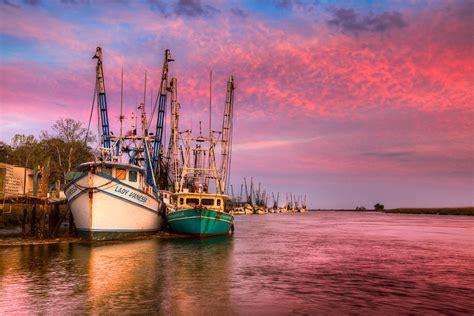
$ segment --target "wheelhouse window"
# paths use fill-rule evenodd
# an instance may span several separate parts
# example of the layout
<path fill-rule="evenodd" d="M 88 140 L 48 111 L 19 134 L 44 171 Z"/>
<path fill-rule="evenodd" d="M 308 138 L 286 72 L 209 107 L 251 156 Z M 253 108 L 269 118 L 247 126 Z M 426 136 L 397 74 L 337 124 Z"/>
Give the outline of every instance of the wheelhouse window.
<path fill-rule="evenodd" d="M 137 182 L 137 171 L 129 171 L 129 181 L 132 182 Z"/>
<path fill-rule="evenodd" d="M 115 178 L 119 180 L 125 180 L 126 178 L 126 173 L 127 175 L 126 169 L 118 168 L 117 167 L 115 174 L 116 172 L 116 174 Z"/>
<path fill-rule="evenodd" d="M 184 204 L 184 198 L 180 198 L 179 200 L 179 204 L 182 205 Z"/>
<path fill-rule="evenodd" d="M 201 198 L 201 204 L 204 205 L 209 206 L 213 206 L 214 204 L 214 199 L 203 198 L 202 200 Z"/>
<path fill-rule="evenodd" d="M 197 198 L 187 198 L 186 200 L 186 204 L 192 206 L 198 205 L 199 203 L 199 199 Z"/>
<path fill-rule="evenodd" d="M 217 199 L 217 206 L 221 206 L 221 199 Z"/>
<path fill-rule="evenodd" d="M 109 167 L 103 167 L 101 172 L 105 175 L 111 177 L 112 177 L 112 169 Z"/>

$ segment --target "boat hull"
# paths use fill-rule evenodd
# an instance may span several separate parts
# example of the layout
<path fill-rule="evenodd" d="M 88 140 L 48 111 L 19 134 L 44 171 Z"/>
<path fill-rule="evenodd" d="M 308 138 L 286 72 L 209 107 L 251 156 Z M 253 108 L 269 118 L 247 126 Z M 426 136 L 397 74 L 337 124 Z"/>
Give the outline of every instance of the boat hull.
<path fill-rule="evenodd" d="M 167 219 L 170 229 L 175 232 L 187 234 L 202 237 L 223 235 L 227 235 L 233 225 L 234 217 L 228 213 L 213 211 L 215 210 L 201 209 L 189 209 L 187 210 L 183 210 L 172 212 L 167 215 Z"/>
<path fill-rule="evenodd" d="M 140 190 L 127 185 L 115 179 L 97 174 L 89 174 L 72 182 L 65 191 L 79 237 L 89 240 L 100 240 L 123 239 L 143 235 L 152 234 L 164 228 L 165 219 L 158 211 L 158 201 L 153 197 Z"/>

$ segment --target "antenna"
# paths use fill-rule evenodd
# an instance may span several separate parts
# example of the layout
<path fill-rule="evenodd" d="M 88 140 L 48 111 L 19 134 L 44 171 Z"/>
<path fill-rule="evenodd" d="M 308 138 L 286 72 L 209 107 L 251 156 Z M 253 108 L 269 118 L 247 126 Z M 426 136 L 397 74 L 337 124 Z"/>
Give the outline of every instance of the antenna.
<path fill-rule="evenodd" d="M 210 76 L 209 93 L 209 135 L 211 135 L 212 125 L 212 111 L 211 113 L 212 107 L 212 70 L 210 70 Z"/>
<path fill-rule="evenodd" d="M 143 103 L 145 106 L 146 102 L 146 90 L 147 78 L 147 74 L 145 70 L 144 88 L 144 92 Z"/>
<path fill-rule="evenodd" d="M 153 88 L 151 88 L 150 91 L 150 113 L 153 113 Z M 150 125 L 151 123 L 151 118 L 150 120 Z"/>
<path fill-rule="evenodd" d="M 121 77 L 121 93 L 120 110 L 120 137 L 122 137 L 123 133 L 123 118 L 124 120 L 123 111 L 123 68 L 122 66 Z"/>

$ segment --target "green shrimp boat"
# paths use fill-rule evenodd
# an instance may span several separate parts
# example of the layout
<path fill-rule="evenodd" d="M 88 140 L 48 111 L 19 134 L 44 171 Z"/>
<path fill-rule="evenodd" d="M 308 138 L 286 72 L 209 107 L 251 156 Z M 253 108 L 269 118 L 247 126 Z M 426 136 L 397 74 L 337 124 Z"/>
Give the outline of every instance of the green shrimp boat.
<path fill-rule="evenodd" d="M 167 220 L 170 230 L 180 233 L 201 237 L 206 237 L 224 235 L 228 235 L 233 229 L 234 217 L 226 210 L 225 205 L 229 197 L 225 195 L 204 193 L 179 193 L 174 195 L 176 203 L 175 209 L 169 209 L 167 216 Z"/>
<path fill-rule="evenodd" d="M 226 235 L 234 231 L 234 217 L 230 214 L 229 203 L 230 198 L 225 194 L 229 181 L 232 139 L 233 95 L 234 87 L 233 76 L 228 79 L 222 131 L 209 130 L 209 135 L 203 136 L 200 123 L 200 136 L 194 137 L 191 130 L 182 131 L 178 130 L 179 111 L 180 107 L 177 101 L 176 79 L 172 78 L 170 89 L 172 93 L 172 109 L 170 142 L 168 150 L 169 156 L 169 171 L 166 175 L 163 187 L 170 190 L 172 198 L 163 201 L 166 206 L 166 218 L 170 230 L 174 232 L 203 237 Z M 216 146 L 221 148 L 221 159 L 216 158 Z M 209 187 L 213 188 L 214 193 L 210 193 Z"/>

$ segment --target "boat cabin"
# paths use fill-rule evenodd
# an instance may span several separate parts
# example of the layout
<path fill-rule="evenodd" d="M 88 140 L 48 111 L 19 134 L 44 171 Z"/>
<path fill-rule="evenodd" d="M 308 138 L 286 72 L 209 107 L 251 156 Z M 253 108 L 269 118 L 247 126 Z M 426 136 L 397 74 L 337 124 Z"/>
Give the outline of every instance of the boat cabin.
<path fill-rule="evenodd" d="M 147 185 L 146 182 L 144 169 L 133 165 L 131 165 L 113 162 L 107 162 L 103 163 L 84 163 L 78 166 L 77 170 L 82 174 L 86 173 L 90 171 L 95 174 L 98 174 L 110 178 L 112 178 L 132 187 L 146 192 L 151 194 L 153 190 L 152 186 Z"/>
<path fill-rule="evenodd" d="M 226 208 L 226 200 L 230 199 L 227 195 L 211 194 L 187 193 L 179 193 L 174 196 L 177 208 L 177 210 L 180 210 L 192 208 L 203 208 L 215 210 L 215 211 L 228 212 Z"/>

